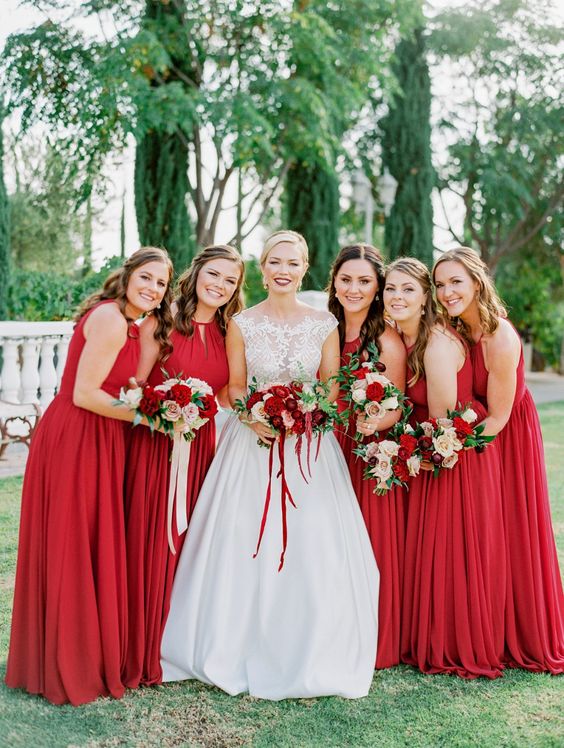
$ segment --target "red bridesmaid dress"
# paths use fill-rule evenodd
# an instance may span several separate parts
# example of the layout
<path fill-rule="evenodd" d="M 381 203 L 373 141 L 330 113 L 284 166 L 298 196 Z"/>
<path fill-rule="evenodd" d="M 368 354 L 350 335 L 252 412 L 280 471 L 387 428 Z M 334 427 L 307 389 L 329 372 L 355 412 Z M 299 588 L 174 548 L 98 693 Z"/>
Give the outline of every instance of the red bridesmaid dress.
<path fill-rule="evenodd" d="M 508 423 L 496 438 L 501 456 L 503 487 L 502 495 L 505 521 L 508 564 L 505 635 L 505 657 L 509 666 L 559 674 L 564 673 L 564 597 L 552 527 L 542 437 L 538 415 L 531 395 L 525 384 L 523 354 L 521 354 L 517 370 L 517 385 L 512 412 Z M 484 360 L 482 344 L 478 342 L 472 349 L 474 372 L 474 389 L 479 398 L 486 404 L 488 375 Z"/>
<path fill-rule="evenodd" d="M 127 622 L 127 602 L 123 494 L 126 423 L 75 406 L 72 401 L 77 367 L 85 342 L 83 330 L 89 312 L 79 321 L 71 340 L 60 390 L 40 420 L 31 445 L 23 487 L 19 542 L 11 636 L 6 675 L 6 685 L 42 695 L 55 704 L 82 704 L 107 694 L 119 699 L 125 692 L 121 672 L 126 652 Z M 131 324 L 129 335 L 101 389 L 116 397 L 120 389 L 136 371 L 139 357 L 139 341 L 136 327 Z"/>
<path fill-rule="evenodd" d="M 444 469 L 437 478 L 425 470 L 411 480 L 409 494 L 402 615 L 402 661 L 428 673 L 450 673 L 465 678 L 487 677 L 494 678 L 501 675 L 503 653 L 505 568 L 503 516 L 499 486 L 500 472 L 499 455 L 494 443 L 481 454 L 473 450 L 463 451 L 454 469 Z M 457 376 L 457 404 L 471 404 L 481 421 L 485 414 L 483 406 L 472 399 L 472 367 L 469 355 Z M 407 395 L 413 402 L 417 420 L 428 418 L 426 382 L 420 378 L 415 385 L 407 387 Z M 412 375 L 408 369 L 408 382 Z"/>
<path fill-rule="evenodd" d="M 407 491 L 400 487 L 394 487 L 383 496 L 373 494 L 374 481 L 364 480 L 363 475 L 365 464 L 353 451 L 354 447 L 355 419 L 351 419 L 348 430 L 341 428 L 336 429 L 335 434 L 344 454 L 349 470 L 352 482 L 368 532 L 380 574 L 378 641 L 375 667 L 379 669 L 388 668 L 400 663 L 400 633 L 407 504 Z M 344 344 L 341 356 L 341 364 L 345 363 L 351 354 L 356 353 L 360 345 L 360 338 Z M 340 400 L 339 405 L 341 412 L 346 407 L 344 402 Z M 371 440 L 364 438 L 365 443 Z"/>
<path fill-rule="evenodd" d="M 125 498 L 129 612 L 129 635 L 127 656 L 123 673 L 124 683 L 129 687 L 161 683 L 160 644 L 169 608 L 174 572 L 186 534 L 179 535 L 173 527 L 176 556 L 170 552 L 167 537 L 167 503 L 170 468 L 171 440 L 167 435 L 137 427 L 131 433 L 127 454 Z M 165 362 L 156 364 L 149 378 L 149 383 L 155 386 L 172 376 L 196 377 L 206 381 L 216 393 L 228 383 L 229 374 L 224 338 L 215 320 L 209 323 L 193 322 L 195 329 L 191 338 L 173 330 L 172 337 L 173 351 Z M 186 494 L 188 522 L 215 451 L 215 420 L 211 419 L 197 433 L 191 445 Z M 161 366 L 166 370 L 168 376 L 164 376 Z M 205 343 L 200 330 L 204 329 Z"/>

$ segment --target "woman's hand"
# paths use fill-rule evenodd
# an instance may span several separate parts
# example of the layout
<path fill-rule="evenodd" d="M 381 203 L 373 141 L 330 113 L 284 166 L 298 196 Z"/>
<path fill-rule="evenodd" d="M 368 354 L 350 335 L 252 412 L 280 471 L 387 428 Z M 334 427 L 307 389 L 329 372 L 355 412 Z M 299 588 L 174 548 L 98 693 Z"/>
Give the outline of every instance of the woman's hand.
<path fill-rule="evenodd" d="M 244 417 L 240 417 L 240 421 L 254 431 L 260 441 L 261 441 L 270 447 L 273 441 L 278 441 L 278 435 L 275 434 L 269 426 L 259 421 L 250 420 Z"/>
<path fill-rule="evenodd" d="M 381 416 L 375 417 L 369 417 L 362 415 L 357 418 L 356 423 L 356 430 L 364 436 L 368 436 L 372 435 L 378 431 L 379 424 L 381 421 Z"/>

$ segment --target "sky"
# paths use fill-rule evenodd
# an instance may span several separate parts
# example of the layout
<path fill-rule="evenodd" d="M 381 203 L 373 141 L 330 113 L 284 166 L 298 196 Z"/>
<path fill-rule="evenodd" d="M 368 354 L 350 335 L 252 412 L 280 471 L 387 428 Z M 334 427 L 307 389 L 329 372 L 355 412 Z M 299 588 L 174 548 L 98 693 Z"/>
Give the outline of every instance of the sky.
<path fill-rule="evenodd" d="M 99 266 L 105 258 L 119 253 L 122 200 L 125 200 L 125 232 L 126 254 L 133 252 L 139 245 L 135 215 L 133 185 L 134 161 L 134 147 L 132 142 L 123 153 L 117 154 L 108 168 L 111 175 L 111 193 L 103 205 L 93 232 L 93 258 L 95 266 Z M 41 21 L 43 17 L 39 12 L 28 6 L 22 6 L 21 0 L 0 0 L 0 50 L 9 34 L 31 27 Z M 235 232 L 235 210 L 220 219 L 216 240 L 225 243 Z M 259 254 L 263 232 L 258 228 L 243 244 L 244 254 Z M 464 213 L 460 202 L 452 198 L 447 202 L 451 223 L 459 229 L 461 225 Z M 446 249 L 453 240 L 447 231 L 435 228 L 435 245 Z M 440 203 L 434 196 L 435 222 L 440 225 L 445 225 Z M 7 132 L 17 132 L 19 123 L 13 118 L 7 125 Z M 13 188 L 13 174 L 6 168 L 6 180 L 9 192 Z M 441 89 L 445 83 L 440 80 L 433 80 L 434 89 Z M 236 201 L 228 196 L 227 201 L 230 205 Z M 440 148 L 442 144 L 434 142 L 435 149 Z M 78 6 L 81 0 L 75 0 Z"/>

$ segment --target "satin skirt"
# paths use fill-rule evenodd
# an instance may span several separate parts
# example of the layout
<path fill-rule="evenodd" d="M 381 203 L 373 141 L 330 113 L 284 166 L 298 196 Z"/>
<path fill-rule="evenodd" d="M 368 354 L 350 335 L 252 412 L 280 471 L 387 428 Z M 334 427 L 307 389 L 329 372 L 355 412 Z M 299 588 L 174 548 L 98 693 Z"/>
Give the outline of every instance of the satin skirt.
<path fill-rule="evenodd" d="M 216 686 L 230 694 L 246 693 L 265 699 L 335 695 L 351 698 L 366 696 L 371 685 L 377 645 L 377 617 L 379 576 L 367 531 L 350 480 L 346 464 L 333 434 L 324 435 L 315 460 L 316 443 L 311 447 L 311 478 L 307 472 L 304 444 L 302 461 L 308 482 L 300 474 L 293 437 L 285 442 L 285 476 L 296 507 L 287 506 L 287 547 L 283 569 L 278 571 L 283 541 L 280 466 L 276 447 L 272 473 L 272 498 L 259 553 L 254 559 L 268 483 L 270 452 L 257 446 L 255 434 L 233 416 L 224 427 L 215 457 L 200 493 L 178 564 L 161 650 L 163 681 L 196 679 Z"/>

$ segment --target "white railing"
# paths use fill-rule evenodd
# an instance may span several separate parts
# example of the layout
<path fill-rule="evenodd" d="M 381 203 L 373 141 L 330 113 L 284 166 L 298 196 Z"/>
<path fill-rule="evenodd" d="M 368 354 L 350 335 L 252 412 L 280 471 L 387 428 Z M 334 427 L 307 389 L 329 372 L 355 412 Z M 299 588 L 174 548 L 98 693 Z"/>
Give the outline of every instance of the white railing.
<path fill-rule="evenodd" d="M 18 322 L 0 321 L 0 344 L 1 352 L 0 387 L 0 399 L 13 403 L 39 403 L 43 409 L 49 404 L 58 390 L 67 356 L 68 346 L 73 328 L 73 322 Z"/>

